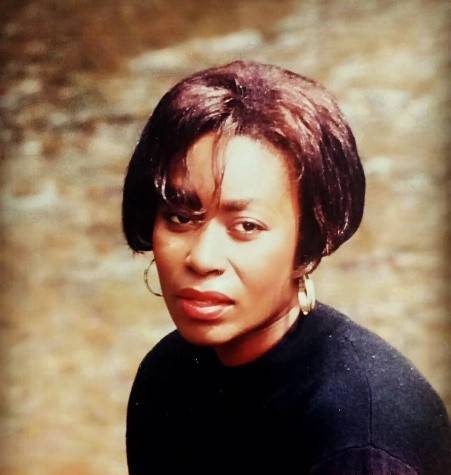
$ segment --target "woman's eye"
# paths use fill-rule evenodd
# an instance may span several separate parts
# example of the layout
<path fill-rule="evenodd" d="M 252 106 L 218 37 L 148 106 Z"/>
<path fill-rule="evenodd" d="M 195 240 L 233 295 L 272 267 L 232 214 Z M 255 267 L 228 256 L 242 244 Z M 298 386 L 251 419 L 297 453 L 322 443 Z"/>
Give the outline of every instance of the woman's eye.
<path fill-rule="evenodd" d="M 193 220 L 190 218 L 186 216 L 179 214 L 169 214 L 165 217 L 170 223 L 179 225 L 183 225 L 191 223 Z"/>
<path fill-rule="evenodd" d="M 237 223 L 234 227 L 234 229 L 238 231 L 239 233 L 248 235 L 253 234 L 264 229 L 263 226 L 255 222 L 251 221 L 244 221 Z"/>

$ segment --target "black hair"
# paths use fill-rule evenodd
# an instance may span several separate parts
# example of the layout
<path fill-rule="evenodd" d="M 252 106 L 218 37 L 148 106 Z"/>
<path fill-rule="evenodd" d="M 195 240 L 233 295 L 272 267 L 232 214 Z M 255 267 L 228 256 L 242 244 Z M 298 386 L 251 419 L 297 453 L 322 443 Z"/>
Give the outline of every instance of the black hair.
<path fill-rule="evenodd" d="M 353 235 L 359 226 L 363 215 L 365 191 L 365 177 L 352 131 L 332 95 L 317 82 L 276 66 L 247 61 L 236 62 L 198 72 L 178 83 L 163 96 L 146 124 L 128 166 L 123 190 L 122 220 L 124 233 L 129 246 L 135 253 L 152 250 L 152 231 L 156 213 L 162 201 L 184 201 L 184 197 L 170 189 L 168 180 L 173 164 L 181 164 L 186 168 L 185 160 L 188 149 L 203 135 L 213 132 L 218 136 L 243 135 L 265 140 L 283 152 L 299 183 L 299 195 L 301 214 L 297 264 L 311 271 L 317 266 L 323 256 L 330 254 Z M 200 203 L 190 202 L 189 207 L 198 208 Z"/>

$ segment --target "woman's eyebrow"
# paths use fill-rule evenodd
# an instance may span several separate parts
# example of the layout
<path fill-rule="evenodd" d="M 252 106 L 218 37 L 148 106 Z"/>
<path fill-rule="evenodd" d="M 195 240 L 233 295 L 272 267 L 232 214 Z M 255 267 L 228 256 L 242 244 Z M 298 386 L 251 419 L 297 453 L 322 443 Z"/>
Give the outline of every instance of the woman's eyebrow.
<path fill-rule="evenodd" d="M 248 207 L 249 205 L 253 200 L 251 199 L 241 199 L 239 200 L 232 200 L 222 201 L 221 203 L 221 207 L 224 211 L 229 212 L 238 212 L 242 211 Z"/>
<path fill-rule="evenodd" d="M 169 202 L 177 206 L 194 206 L 200 203 L 199 198 L 197 194 L 194 190 L 187 189 L 171 185 L 168 186 L 166 195 L 169 197 Z"/>
<path fill-rule="evenodd" d="M 198 194 L 193 190 L 173 185 L 169 187 L 169 194 L 172 195 L 172 201 L 176 206 L 179 205 L 183 206 L 188 205 L 198 204 L 202 206 Z M 233 213 L 234 212 L 240 212 L 246 209 L 249 205 L 255 201 L 253 198 L 247 198 L 243 199 L 220 200 L 220 208 L 225 212 Z"/>

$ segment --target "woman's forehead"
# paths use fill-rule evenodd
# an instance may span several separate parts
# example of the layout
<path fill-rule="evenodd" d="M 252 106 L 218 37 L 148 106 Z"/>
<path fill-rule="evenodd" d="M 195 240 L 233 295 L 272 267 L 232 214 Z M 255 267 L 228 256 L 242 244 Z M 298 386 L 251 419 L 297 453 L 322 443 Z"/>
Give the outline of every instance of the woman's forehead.
<path fill-rule="evenodd" d="M 204 205 L 218 199 L 225 203 L 261 203 L 278 202 L 286 196 L 291 197 L 293 191 L 297 194 L 288 171 L 287 159 L 284 154 L 267 142 L 242 135 L 233 136 L 224 140 L 218 140 L 214 134 L 208 134 L 199 139 L 189 150 L 185 158 L 186 169 L 179 164 L 175 166 L 170 178 L 171 186 L 187 193 L 195 193 Z"/>

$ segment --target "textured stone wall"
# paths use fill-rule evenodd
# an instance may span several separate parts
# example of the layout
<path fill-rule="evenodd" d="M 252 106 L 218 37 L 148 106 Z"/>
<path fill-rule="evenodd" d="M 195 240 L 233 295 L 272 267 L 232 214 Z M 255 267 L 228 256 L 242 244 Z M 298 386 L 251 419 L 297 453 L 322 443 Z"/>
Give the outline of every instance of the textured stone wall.
<path fill-rule="evenodd" d="M 285 1 L 96 1 L 4 1 L 1 21 L 2 95 L 0 100 L 2 157 L 0 180 L 1 215 L 0 402 L 0 475 L 118 475 L 126 472 L 124 446 L 125 408 L 132 380 L 142 355 L 172 326 L 161 301 L 147 293 L 141 278 L 149 256 L 131 256 L 120 230 L 121 187 L 125 168 L 142 126 L 159 97 L 176 80 L 200 68 L 242 57 L 278 64 L 319 80 L 335 93 L 355 132 L 367 175 L 368 188 L 365 218 L 357 235 L 336 254 L 324 260 L 314 277 L 319 299 L 338 308 L 386 338 L 414 362 L 451 407 L 449 261 L 450 217 L 449 194 L 449 106 L 447 42 L 451 7 L 447 0 Z"/>

